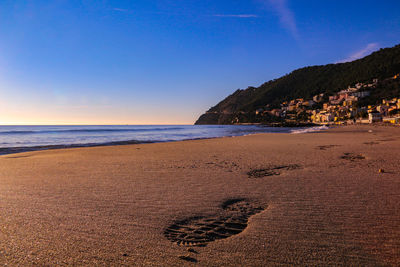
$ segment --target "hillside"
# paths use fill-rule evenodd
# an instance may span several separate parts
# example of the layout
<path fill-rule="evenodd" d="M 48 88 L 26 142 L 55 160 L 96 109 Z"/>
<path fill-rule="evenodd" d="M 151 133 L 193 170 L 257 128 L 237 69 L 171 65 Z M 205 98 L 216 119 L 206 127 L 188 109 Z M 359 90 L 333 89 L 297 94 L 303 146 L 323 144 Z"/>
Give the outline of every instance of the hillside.
<path fill-rule="evenodd" d="M 250 87 L 244 90 L 239 89 L 216 105 L 208 110 L 205 114 L 201 115 L 195 124 L 220 124 L 245 123 L 255 123 L 252 115 L 258 109 L 266 106 L 277 107 L 284 101 L 299 98 L 309 99 L 316 94 L 324 93 L 327 95 L 335 93 L 353 84 L 360 82 L 368 82 L 375 78 L 382 79 L 392 76 L 400 72 L 400 44 L 394 47 L 382 49 L 367 56 L 361 59 L 346 63 L 331 64 L 320 66 L 314 66 L 298 69 L 289 74 L 277 79 L 267 82 L 256 88 Z M 381 97 L 387 97 L 394 94 L 391 90 L 387 89 L 378 94 Z M 234 121 L 234 118 L 239 118 L 239 121 Z"/>

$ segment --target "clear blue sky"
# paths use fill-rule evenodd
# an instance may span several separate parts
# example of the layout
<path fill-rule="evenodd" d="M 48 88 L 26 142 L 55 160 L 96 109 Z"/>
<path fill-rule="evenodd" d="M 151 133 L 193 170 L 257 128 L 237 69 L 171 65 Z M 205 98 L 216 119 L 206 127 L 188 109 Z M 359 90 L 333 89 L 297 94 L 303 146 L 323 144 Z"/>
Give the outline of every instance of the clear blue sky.
<path fill-rule="evenodd" d="M 0 5 L 0 124 L 191 124 L 203 112 L 237 89 L 255 86 L 304 66 L 339 62 L 358 58 L 382 47 L 389 47 L 400 43 L 400 1 L 280 0 L 134 0 L 127 1 L 87 0 L 1 0 Z"/>

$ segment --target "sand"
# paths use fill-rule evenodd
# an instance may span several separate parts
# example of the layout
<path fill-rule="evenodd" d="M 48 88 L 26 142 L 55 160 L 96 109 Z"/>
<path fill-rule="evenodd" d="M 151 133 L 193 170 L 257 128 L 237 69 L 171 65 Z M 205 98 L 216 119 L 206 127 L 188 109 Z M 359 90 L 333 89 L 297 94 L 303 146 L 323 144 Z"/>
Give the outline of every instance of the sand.
<path fill-rule="evenodd" d="M 0 156 L 0 265 L 119 265 L 142 266 L 204 266 L 329 265 L 400 266 L 400 127 L 348 126 L 317 133 L 299 134 L 261 134 L 239 137 L 152 144 L 51 150 Z"/>

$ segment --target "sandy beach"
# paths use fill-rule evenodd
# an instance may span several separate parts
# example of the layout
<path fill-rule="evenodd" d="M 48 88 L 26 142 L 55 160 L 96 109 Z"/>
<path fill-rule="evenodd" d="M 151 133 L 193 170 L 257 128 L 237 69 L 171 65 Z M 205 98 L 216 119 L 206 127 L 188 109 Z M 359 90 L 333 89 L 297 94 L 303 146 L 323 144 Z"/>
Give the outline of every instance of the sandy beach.
<path fill-rule="evenodd" d="M 341 127 L 318 133 L 296 134 L 258 134 L 249 136 L 164 143 L 52 150 L 5 155 L 0 157 L 0 265 L 16 266 L 95 265 L 166 266 L 244 266 L 295 265 L 400 266 L 400 128 L 369 126 Z"/>

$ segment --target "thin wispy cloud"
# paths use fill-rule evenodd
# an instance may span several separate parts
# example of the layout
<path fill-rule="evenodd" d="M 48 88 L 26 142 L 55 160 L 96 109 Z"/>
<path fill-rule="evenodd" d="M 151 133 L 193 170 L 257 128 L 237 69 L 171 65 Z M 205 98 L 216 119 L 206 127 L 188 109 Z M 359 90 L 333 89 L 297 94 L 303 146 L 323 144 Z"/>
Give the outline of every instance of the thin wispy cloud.
<path fill-rule="evenodd" d="M 228 18 L 258 18 L 259 16 L 255 14 L 215 14 L 213 15 L 209 15 L 213 17 Z M 184 13 L 178 13 L 160 12 L 153 12 L 149 13 L 146 14 L 150 14 L 169 15 L 180 16 L 184 16 L 188 14 Z M 130 12 L 130 10 L 129 9 L 117 8 L 112 8 L 113 11 L 122 12 Z"/>
<path fill-rule="evenodd" d="M 258 15 L 252 14 L 216 14 L 211 16 L 217 17 L 228 18 L 258 18 Z"/>
<path fill-rule="evenodd" d="M 367 46 L 360 50 L 354 53 L 347 58 L 339 61 L 335 63 L 343 63 L 353 61 L 361 58 L 366 56 L 379 48 L 379 44 L 377 43 L 369 43 Z"/>
<path fill-rule="evenodd" d="M 268 2 L 276 12 L 279 18 L 281 24 L 284 28 L 290 32 L 290 33 L 296 40 L 299 39 L 299 35 L 295 18 L 294 13 L 289 9 L 288 5 L 287 0 L 268 0 Z"/>
<path fill-rule="evenodd" d="M 128 9 L 118 8 L 113 8 L 114 11 L 123 12 L 128 12 L 129 10 Z"/>

